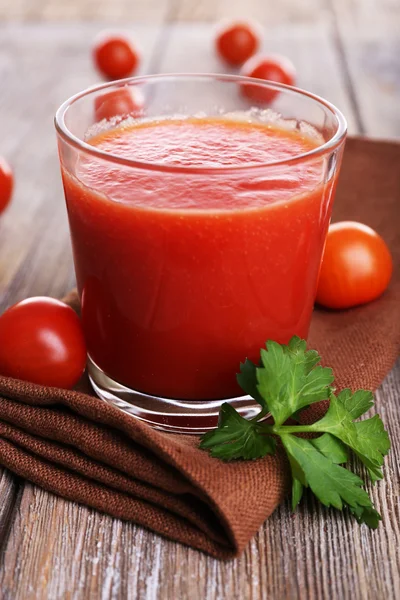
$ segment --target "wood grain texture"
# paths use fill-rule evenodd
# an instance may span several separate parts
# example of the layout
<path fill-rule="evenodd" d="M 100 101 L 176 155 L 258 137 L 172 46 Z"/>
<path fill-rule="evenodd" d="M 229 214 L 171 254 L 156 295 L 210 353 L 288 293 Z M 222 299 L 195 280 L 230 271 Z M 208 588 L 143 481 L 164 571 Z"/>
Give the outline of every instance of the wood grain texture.
<path fill-rule="evenodd" d="M 267 1 L 263 2 L 259 0 L 246 0 L 245 4 L 242 0 L 198 0 L 194 2 L 183 0 L 177 0 L 175 18 L 179 21 L 217 21 L 221 19 L 251 18 L 257 20 L 269 29 L 282 24 L 312 24 L 316 25 L 325 22 L 328 15 L 325 4 L 322 0 L 283 0 L 272 3 Z"/>
<path fill-rule="evenodd" d="M 172 600 L 179 598 L 194 600 L 253 599 L 365 600 L 396 599 L 400 586 L 399 566 L 400 562 L 400 496 L 399 492 L 400 454 L 397 442 L 400 436 L 400 413 L 397 406 L 400 393 L 400 361 L 377 393 L 377 407 L 395 444 L 386 462 L 385 479 L 370 490 L 375 503 L 384 517 L 380 529 L 374 532 L 358 525 L 352 518 L 321 507 L 308 496 L 297 513 L 292 515 L 286 502 L 268 520 L 240 558 L 227 562 L 218 561 L 193 550 L 163 539 L 150 532 L 55 497 L 29 484 L 25 488 L 20 507 L 6 547 L 4 560 L 0 570 L 0 586 L 5 599 L 20 600 L 79 598 L 109 598 L 123 600 L 127 598 Z"/>
<path fill-rule="evenodd" d="M 60 297 L 73 285 L 74 279 L 67 222 L 57 155 L 55 131 L 53 121 L 58 106 L 71 95 L 99 81 L 99 77 L 92 67 L 90 52 L 91 41 L 102 27 L 98 25 L 75 24 L 70 26 L 3 26 L 0 32 L 0 119 L 2 132 L 0 151 L 14 167 L 16 187 L 10 210 L 0 219 L 0 309 L 29 295 L 49 295 Z M 142 72 L 147 72 L 160 31 L 157 26 L 140 26 L 131 30 L 143 50 Z"/>
<path fill-rule="evenodd" d="M 296 23 L 315 23 L 324 21 L 328 13 L 322 0 L 303 0 L 299 3 L 294 0 L 283 0 L 274 3 L 271 9 L 271 2 L 260 2 L 260 0 L 247 0 L 245 5 L 242 0 L 172 0 L 68 0 L 15 0 L 11 3 L 6 0 L 0 0 L 0 19 L 7 20 L 39 21 L 80 20 L 102 20 L 109 23 L 134 22 L 159 22 L 165 19 L 166 14 L 172 12 L 174 21 L 213 21 L 223 18 L 254 18 L 271 27 L 283 22 Z"/>
<path fill-rule="evenodd" d="M 340 108 L 346 116 L 350 134 L 359 133 L 356 116 L 350 103 L 340 61 L 335 49 L 332 27 L 327 23 L 317 28 L 311 25 L 293 25 L 277 26 L 266 32 L 261 51 L 282 54 L 290 58 L 296 66 L 298 76 L 297 81 L 298 86 L 313 92 L 329 100 Z M 228 67 L 217 58 L 214 48 L 215 28 L 206 23 L 186 24 L 177 23 L 166 27 L 165 34 L 167 42 L 160 58 L 158 70 L 162 72 L 228 72 L 237 73 L 237 70 Z M 319 60 L 314 60 L 317 53 Z M 329 71 L 329 77 L 325 76 Z"/>
<path fill-rule="evenodd" d="M 106 25 L 126 23 L 127 19 L 130 23 L 145 22 L 153 24 L 163 21 L 168 10 L 171 0 L 68 0 L 15 0 L 11 3 L 7 0 L 0 0 L 0 19 L 12 21 L 78 21 L 82 20 L 93 21 L 103 21 Z"/>
<path fill-rule="evenodd" d="M 76 20 L 70 24 L 0 24 L 0 150 L 15 168 L 17 184 L 12 208 L 0 219 L 0 309 L 26 296 L 37 294 L 63 295 L 74 280 L 65 210 L 59 176 L 52 119 L 55 109 L 67 96 L 99 80 L 92 69 L 89 50 L 92 37 L 105 26 L 100 21 L 126 23 L 149 19 L 153 22 L 209 20 L 246 13 L 260 19 L 265 26 L 265 50 L 285 53 L 293 59 L 299 71 L 299 84 L 336 102 L 348 117 L 352 133 L 362 129 L 377 136 L 399 134 L 399 120 L 391 99 L 399 100 L 394 34 L 398 11 L 398 0 L 319 0 L 270 2 L 229 0 L 136 0 L 92 1 L 16 0 L 12 3 L 0 0 L 0 19 Z M 206 599 L 395 600 L 400 597 L 400 451 L 398 441 L 400 437 L 400 363 L 384 382 L 377 396 L 378 409 L 389 430 L 394 445 L 385 467 L 385 480 L 372 489 L 372 495 L 385 520 L 378 531 L 371 532 L 345 516 L 322 508 L 308 496 L 295 517 L 286 503 L 266 522 L 240 559 L 222 563 L 136 527 L 56 497 L 27 483 L 20 486 L 6 471 L 0 477 L 0 596 L 6 600 L 121 599 Z M 194 23 L 127 27 L 144 49 L 143 72 L 182 70 L 224 71 L 212 52 L 212 30 L 209 25 Z M 96 18 L 99 22 L 85 25 L 77 20 Z"/>
<path fill-rule="evenodd" d="M 0 469 L 0 552 L 4 550 L 3 546 L 7 539 L 9 531 L 12 525 L 13 519 L 13 512 L 16 508 L 17 496 L 19 486 L 13 475 L 5 469 Z"/>
<path fill-rule="evenodd" d="M 396 138 L 400 136 L 399 100 L 400 90 L 400 2 L 385 0 L 381 2 L 368 1 L 368 9 L 364 0 L 330 0 L 337 30 L 339 49 L 342 55 L 344 68 L 347 72 L 353 98 L 360 115 L 360 128 L 364 134 L 376 137 Z"/>
<path fill-rule="evenodd" d="M 44 27 L 37 25 L 3 25 L 0 30 L 0 126 L 2 133 L 0 144 L 0 154 L 6 157 L 13 167 L 16 183 L 11 208 L 0 218 L 0 311 L 18 300 L 34 295 L 48 295 L 61 298 L 75 283 L 67 221 L 59 170 L 53 121 L 56 109 L 67 97 L 98 81 L 99 77 L 93 70 L 90 59 L 90 45 L 93 38 L 102 28 L 100 24 Z M 17 487 L 14 478 L 6 471 L 0 470 L 0 549 L 9 529 Z M 160 31 L 159 27 L 153 25 L 130 29 L 145 53 L 141 71 L 147 72 Z"/>

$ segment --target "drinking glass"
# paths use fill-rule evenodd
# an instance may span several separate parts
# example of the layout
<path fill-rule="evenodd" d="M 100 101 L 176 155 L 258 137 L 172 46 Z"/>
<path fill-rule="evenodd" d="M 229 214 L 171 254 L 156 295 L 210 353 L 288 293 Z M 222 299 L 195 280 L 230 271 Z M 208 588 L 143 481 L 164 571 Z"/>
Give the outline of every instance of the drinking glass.
<path fill-rule="evenodd" d="M 81 302 L 83 326 L 88 350 L 88 373 L 97 395 L 139 419 L 171 432 L 199 433 L 215 427 L 221 403 L 228 400 L 243 416 L 252 417 L 259 408 L 253 399 L 242 394 L 235 377 L 246 356 L 257 362 L 260 349 L 269 338 L 285 344 L 294 334 L 306 339 L 312 314 L 320 263 L 327 232 L 346 133 L 345 118 L 332 104 L 306 91 L 274 83 L 228 75 L 181 75 L 138 77 L 100 85 L 79 93 L 65 102 L 56 113 L 59 154 L 69 220 L 78 290 Z M 288 140 L 301 137 L 311 143 L 310 149 L 265 162 L 231 161 L 198 163 L 146 160 L 99 147 L 93 142 L 122 128 L 147 127 L 179 119 L 181 123 L 214 122 L 229 124 L 226 135 L 235 128 L 257 126 L 279 131 Z M 164 144 L 154 126 L 154 146 Z"/>

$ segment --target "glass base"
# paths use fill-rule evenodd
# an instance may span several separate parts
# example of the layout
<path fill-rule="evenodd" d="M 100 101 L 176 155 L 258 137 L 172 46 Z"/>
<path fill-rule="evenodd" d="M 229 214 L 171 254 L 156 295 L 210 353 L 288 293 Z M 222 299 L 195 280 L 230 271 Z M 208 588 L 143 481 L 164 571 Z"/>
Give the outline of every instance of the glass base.
<path fill-rule="evenodd" d="M 173 433 L 200 434 L 215 428 L 217 424 L 220 407 L 225 402 L 229 402 L 243 417 L 250 418 L 259 413 L 261 407 L 249 396 L 243 396 L 218 400 L 196 401 L 175 400 L 146 394 L 129 388 L 115 381 L 108 376 L 94 363 L 88 355 L 88 372 L 90 381 L 97 395 L 104 400 L 130 415 L 149 424 L 155 428 Z"/>

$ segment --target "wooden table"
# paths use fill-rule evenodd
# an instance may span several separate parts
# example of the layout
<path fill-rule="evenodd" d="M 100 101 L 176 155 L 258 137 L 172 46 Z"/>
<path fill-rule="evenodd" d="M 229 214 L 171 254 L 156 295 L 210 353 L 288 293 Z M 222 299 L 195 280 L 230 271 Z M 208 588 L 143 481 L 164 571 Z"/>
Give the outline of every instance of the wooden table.
<path fill-rule="evenodd" d="M 0 153 L 7 157 L 15 169 L 16 187 L 12 207 L 0 220 L 0 309 L 30 295 L 62 296 L 74 283 L 67 223 L 57 161 L 53 116 L 58 105 L 70 95 L 98 81 L 89 57 L 92 37 L 107 24 L 127 29 L 143 48 L 142 72 L 195 71 L 223 71 L 212 50 L 213 28 L 210 22 L 225 16 L 255 16 L 265 25 L 264 50 L 285 53 L 298 68 L 298 84 L 331 100 L 340 107 L 348 118 L 350 132 L 389 138 L 400 136 L 400 39 L 400 5 L 397 0 L 245 0 L 85 0 L 55 1 L 0 0 Z M 240 559 L 223 563 L 130 524 L 109 517 L 54 496 L 3 471 L 0 480 L 1 597 L 7 600 L 102 599 L 269 599 L 390 600 L 400 597 L 400 483 L 400 416 L 400 364 L 396 365 L 376 395 L 379 411 L 390 432 L 393 448 L 385 466 L 385 478 L 371 492 L 384 521 L 375 533 L 317 505 L 308 497 L 294 517 L 286 503 L 266 522 Z"/>

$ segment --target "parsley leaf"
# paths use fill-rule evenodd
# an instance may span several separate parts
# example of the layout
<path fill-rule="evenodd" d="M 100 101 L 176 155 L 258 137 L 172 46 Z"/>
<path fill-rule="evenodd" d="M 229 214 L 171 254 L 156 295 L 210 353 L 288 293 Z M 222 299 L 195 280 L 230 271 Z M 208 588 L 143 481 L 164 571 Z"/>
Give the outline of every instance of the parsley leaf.
<path fill-rule="evenodd" d="M 378 415 L 366 420 L 353 423 L 353 414 L 360 414 L 360 401 L 361 393 L 355 394 L 355 406 L 353 410 L 351 401 L 352 396 L 346 392 L 346 402 L 342 403 L 340 394 L 337 398 L 332 394 L 329 408 L 325 416 L 312 425 L 312 430 L 318 432 L 328 432 L 338 438 L 352 449 L 367 469 L 372 480 L 375 481 L 383 478 L 381 468 L 384 458 L 390 448 L 390 442 L 381 420 Z M 367 406 L 364 401 L 363 411 Z M 371 393 L 365 392 L 366 397 Z M 350 405 L 351 412 L 347 410 Z M 371 401 L 368 401 L 368 409 Z"/>
<path fill-rule="evenodd" d="M 344 502 L 357 510 L 362 506 L 372 507 L 372 503 L 367 493 L 361 487 L 364 483 L 357 475 L 334 463 L 317 450 L 309 440 L 300 438 L 290 434 L 281 435 L 282 442 L 290 457 L 304 473 L 304 478 L 310 488 L 320 501 L 327 506 L 333 506 L 341 510 Z"/>
<path fill-rule="evenodd" d="M 372 507 L 367 507 L 350 507 L 350 510 L 360 524 L 364 523 L 368 525 L 369 528 L 375 529 L 379 526 L 379 521 L 381 521 L 381 517 L 379 513 Z"/>
<path fill-rule="evenodd" d="M 358 457 L 364 464 L 367 468 L 371 478 L 374 482 L 383 478 L 381 467 L 384 461 L 384 456 L 388 454 L 390 447 L 390 441 L 387 433 L 384 429 L 383 423 L 377 414 L 373 418 L 354 423 L 357 435 L 357 443 L 352 448 Z"/>
<path fill-rule="evenodd" d="M 255 364 L 247 358 L 245 362 L 240 364 L 240 372 L 237 376 L 237 380 L 240 386 L 244 392 L 252 397 L 264 408 L 268 409 L 266 401 L 263 397 L 258 390 L 257 385 L 257 381 L 256 372 L 257 368 Z"/>
<path fill-rule="evenodd" d="M 267 350 L 261 349 L 262 368 L 257 368 L 256 372 L 258 383 L 257 389 L 267 403 L 276 425 L 280 425 L 298 410 L 315 402 L 329 398 L 333 376 L 331 369 L 315 365 L 320 359 L 315 351 L 306 352 L 306 343 L 298 338 L 293 338 L 287 347 L 271 341 L 266 344 Z"/>
<path fill-rule="evenodd" d="M 361 389 L 361 390 L 356 391 L 353 395 L 350 389 L 344 389 L 338 394 L 337 398 L 348 412 L 352 415 L 353 419 L 355 419 L 359 417 L 368 411 L 373 405 L 373 395 L 371 391 Z"/>
<path fill-rule="evenodd" d="M 274 454 L 276 444 L 273 437 L 259 434 L 257 422 L 248 420 L 240 416 L 234 408 L 229 403 L 224 403 L 220 411 L 218 428 L 205 434 L 202 438 L 201 447 L 210 450 L 212 456 L 229 460 L 241 458 L 246 459 L 254 459 L 262 457 L 268 454 Z"/>
<path fill-rule="evenodd" d="M 319 437 L 315 439 L 310 440 L 310 443 L 316 448 L 325 456 L 330 459 L 333 463 L 338 464 L 342 464 L 348 462 L 348 453 L 345 445 L 338 439 L 333 436 L 329 433 L 325 433 Z"/>
<path fill-rule="evenodd" d="M 222 405 L 217 429 L 207 433 L 201 439 L 201 447 L 210 451 L 213 456 L 224 460 L 241 459 L 256 459 L 276 452 L 276 438 L 280 439 L 289 461 L 293 477 L 292 490 L 292 503 L 293 511 L 300 501 L 305 487 L 309 487 L 323 504 L 341 509 L 346 506 L 360 523 L 365 523 L 372 528 L 376 528 L 381 518 L 363 487 L 363 480 L 342 465 L 348 461 L 350 449 L 366 467 L 373 482 L 382 478 L 381 467 L 391 445 L 379 415 L 360 421 L 355 421 L 373 406 L 373 394 L 361 389 L 353 393 L 347 388 L 336 395 L 332 392 L 333 376 L 331 369 L 318 365 L 320 358 L 316 351 L 307 349 L 305 341 L 295 336 L 285 346 L 269 340 L 266 344 L 266 349 L 261 349 L 261 360 L 259 366 L 248 360 L 241 364 L 237 379 L 243 390 L 260 404 L 260 413 L 250 420 L 242 418 L 228 402 Z M 329 409 L 321 419 L 310 425 L 304 425 L 298 422 L 294 425 L 285 424 L 289 417 L 298 419 L 298 414 L 310 404 L 330 398 Z M 318 437 L 309 440 L 297 435 L 307 433 L 322 434 Z M 261 420 L 267 413 L 271 413 L 274 423 Z"/>
<path fill-rule="evenodd" d="M 304 488 L 303 484 L 297 479 L 293 476 L 292 491 L 292 510 L 294 511 L 297 506 L 299 503 L 302 497 Z"/>

